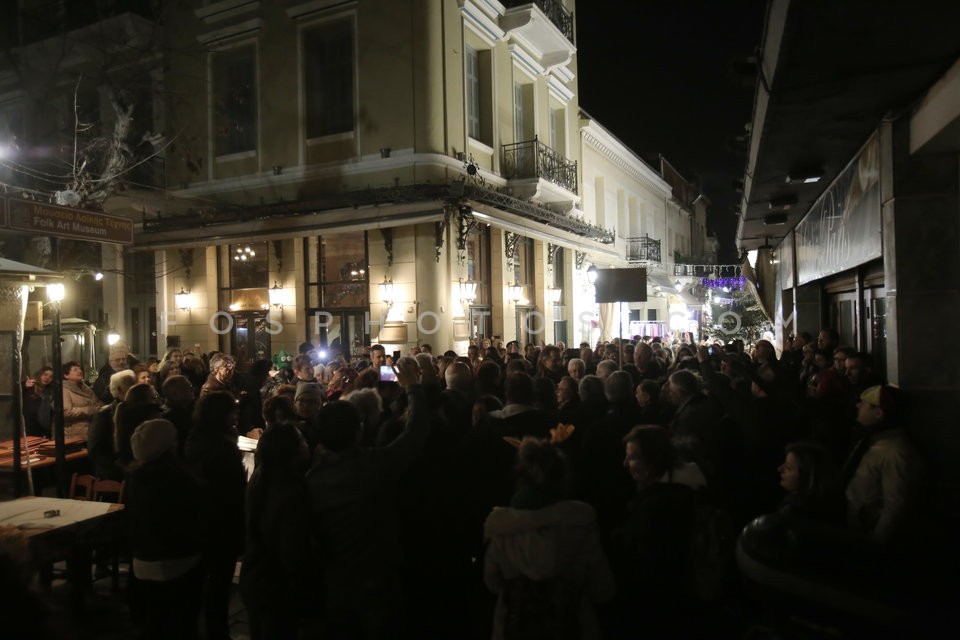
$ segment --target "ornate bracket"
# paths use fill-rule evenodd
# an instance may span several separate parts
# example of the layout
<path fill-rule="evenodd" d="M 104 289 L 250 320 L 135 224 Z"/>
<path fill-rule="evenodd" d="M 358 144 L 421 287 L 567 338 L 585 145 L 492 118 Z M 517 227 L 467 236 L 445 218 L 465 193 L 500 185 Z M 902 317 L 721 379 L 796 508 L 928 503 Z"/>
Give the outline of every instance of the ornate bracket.
<path fill-rule="evenodd" d="M 557 252 L 560 247 L 559 245 L 552 244 L 548 243 L 547 248 L 547 264 L 552 267 L 554 264 Z"/>
<path fill-rule="evenodd" d="M 464 253 L 466 249 L 467 238 L 472 229 L 478 224 L 473 216 L 471 208 L 461 206 L 458 210 L 457 248 L 458 252 L 458 264 L 463 265 L 465 258 Z"/>
<path fill-rule="evenodd" d="M 505 256 L 512 268 L 514 266 L 518 256 L 518 244 L 521 237 L 520 234 L 506 231 L 504 233 L 504 238 Z"/>
<path fill-rule="evenodd" d="M 441 257 L 445 233 L 450 221 L 452 213 L 451 207 L 445 207 L 443 220 L 435 223 L 435 258 L 437 263 L 439 263 Z"/>
<path fill-rule="evenodd" d="M 282 271 L 282 263 L 283 255 L 282 242 L 279 240 L 273 240 L 272 243 L 274 255 L 277 263 L 277 270 L 278 272 Z"/>
<path fill-rule="evenodd" d="M 582 270 L 584 266 L 586 255 L 586 253 L 578 250 L 575 253 L 575 264 L 577 270 Z"/>
<path fill-rule="evenodd" d="M 194 259 L 194 252 L 193 248 L 189 248 L 185 249 L 180 249 L 179 253 L 181 264 L 185 270 L 185 277 L 189 282 Z"/>
<path fill-rule="evenodd" d="M 393 260 L 393 228 L 390 227 L 381 229 L 387 261 L 387 267 L 391 267 Z"/>

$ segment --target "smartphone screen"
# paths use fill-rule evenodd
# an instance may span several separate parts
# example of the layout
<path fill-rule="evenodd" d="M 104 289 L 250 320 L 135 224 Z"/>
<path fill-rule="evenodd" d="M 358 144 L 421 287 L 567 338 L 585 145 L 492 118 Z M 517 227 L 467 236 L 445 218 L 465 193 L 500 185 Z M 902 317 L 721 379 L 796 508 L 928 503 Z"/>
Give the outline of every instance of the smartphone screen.
<path fill-rule="evenodd" d="M 401 356 L 401 351 L 399 350 L 394 350 L 392 354 L 392 357 L 395 365 L 400 358 Z"/>
<path fill-rule="evenodd" d="M 396 382 L 397 380 L 396 374 L 392 366 L 388 365 L 381 365 L 380 370 L 379 381 L 385 381 Z"/>

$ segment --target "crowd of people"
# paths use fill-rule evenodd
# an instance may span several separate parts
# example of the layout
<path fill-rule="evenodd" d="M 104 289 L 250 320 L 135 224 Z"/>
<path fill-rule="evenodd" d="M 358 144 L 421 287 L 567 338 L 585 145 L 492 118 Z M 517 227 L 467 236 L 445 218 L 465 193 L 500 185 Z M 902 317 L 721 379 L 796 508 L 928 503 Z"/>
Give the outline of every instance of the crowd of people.
<path fill-rule="evenodd" d="M 435 355 L 426 343 L 397 358 L 376 344 L 357 362 L 321 357 L 313 344 L 251 364 L 218 352 L 199 356 L 172 349 L 158 363 L 138 370 L 123 347 L 114 350 L 92 389 L 86 386 L 78 363 L 64 364 L 64 406 L 68 433 L 86 439 L 96 476 L 125 480 L 132 553 L 131 603 L 144 637 L 195 638 L 201 625 L 210 640 L 229 638 L 228 601 L 236 560 L 243 560 L 239 581 L 254 638 L 566 638 L 629 637 L 670 635 L 696 624 L 696 612 L 729 584 L 733 533 L 758 516 L 774 513 L 780 526 L 801 531 L 838 530 L 881 555 L 900 547 L 917 506 L 923 465 L 904 429 L 902 393 L 876 378 L 869 355 L 838 345 L 836 332 L 825 328 L 815 340 L 804 333 L 789 340 L 779 356 L 771 343 L 670 344 L 644 337 L 573 348 L 478 342 L 461 355 L 451 351 Z M 53 372 L 46 367 L 24 385 L 24 410 L 37 433 L 49 428 L 49 390 Z M 806 550 L 791 536 L 764 537 L 767 526 L 757 527 L 746 542 L 771 563 L 798 562 Z M 248 479 L 236 444 L 239 434 L 258 440 L 255 469 Z"/>

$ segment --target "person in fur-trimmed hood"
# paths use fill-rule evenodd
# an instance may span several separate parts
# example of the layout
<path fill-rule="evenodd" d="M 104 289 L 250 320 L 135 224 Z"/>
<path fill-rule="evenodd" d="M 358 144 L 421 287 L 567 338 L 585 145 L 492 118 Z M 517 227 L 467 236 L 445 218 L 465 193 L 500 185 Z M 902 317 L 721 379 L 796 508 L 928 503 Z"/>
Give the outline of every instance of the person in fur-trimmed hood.
<path fill-rule="evenodd" d="M 484 534 L 489 543 L 485 558 L 484 578 L 488 588 L 498 596 L 494 617 L 494 638 L 533 637 L 537 634 L 558 638 L 600 638 L 600 631 L 594 607 L 613 598 L 615 590 L 612 572 L 602 547 L 594 510 L 589 504 L 565 499 L 568 477 L 565 460 L 560 452 L 547 441 L 528 437 L 522 440 L 518 449 L 518 482 L 510 507 L 495 507 L 486 520 Z"/>

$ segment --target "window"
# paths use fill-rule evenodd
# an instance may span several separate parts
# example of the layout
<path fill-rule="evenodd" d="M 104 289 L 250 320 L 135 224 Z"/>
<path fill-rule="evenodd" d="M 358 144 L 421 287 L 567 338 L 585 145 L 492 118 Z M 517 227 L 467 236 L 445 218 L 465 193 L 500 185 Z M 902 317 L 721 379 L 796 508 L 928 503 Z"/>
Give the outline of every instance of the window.
<path fill-rule="evenodd" d="M 479 87 L 480 83 L 479 74 L 479 55 L 477 51 L 471 47 L 467 47 L 466 54 L 466 83 L 467 103 L 468 125 L 468 135 L 473 138 L 480 139 L 480 94 Z"/>
<path fill-rule="evenodd" d="M 533 140 L 535 136 L 535 116 L 533 107 L 534 101 L 534 84 L 514 82 L 514 133 L 516 142 Z"/>
<path fill-rule="evenodd" d="M 524 140 L 524 112 L 523 85 L 519 83 L 514 83 L 514 110 L 515 128 L 514 132 L 515 140 L 519 142 Z"/>
<path fill-rule="evenodd" d="M 229 246 L 230 285 L 232 289 L 243 289 L 266 288 L 270 286 L 269 278 L 268 245 L 266 241 L 232 245 Z"/>
<path fill-rule="evenodd" d="M 367 261 L 366 238 L 365 232 L 348 233 L 322 236 L 320 240 L 320 271 L 321 307 L 328 309 L 363 307 L 369 306 L 369 277 Z"/>
<path fill-rule="evenodd" d="M 240 48 L 214 53 L 213 64 L 214 103 L 213 110 L 215 145 L 215 155 L 222 156 L 256 150 L 257 121 L 256 51 L 252 45 Z"/>
<path fill-rule="evenodd" d="M 521 238 L 517 244 L 517 256 L 514 261 L 513 268 L 514 281 L 520 285 L 532 285 L 534 281 L 535 258 L 534 249 L 534 241 L 529 238 Z"/>
<path fill-rule="evenodd" d="M 491 52 L 487 50 L 478 50 L 468 45 L 466 49 L 465 62 L 465 80 L 467 115 L 467 132 L 469 137 L 488 145 L 492 145 L 492 115 L 491 100 L 492 96 L 491 67 Z"/>
<path fill-rule="evenodd" d="M 354 131 L 354 51 L 352 22 L 348 19 L 341 19 L 307 31 L 304 35 L 304 56 L 306 103 L 306 134 L 309 139 Z"/>
<path fill-rule="evenodd" d="M 565 144 L 566 122 L 565 111 L 562 107 L 552 109 L 549 120 L 550 130 L 550 146 L 558 153 L 564 156 L 566 155 Z"/>
<path fill-rule="evenodd" d="M 218 256 L 221 277 L 220 298 L 220 309 L 228 309 L 232 312 L 241 311 L 258 311 L 269 307 L 270 267 L 270 254 L 268 242 L 263 241 L 228 245 L 218 248 Z"/>
<path fill-rule="evenodd" d="M 480 228 L 475 228 L 467 235 L 465 257 L 465 270 L 466 280 L 478 283 L 476 294 L 475 304 L 479 304 L 489 300 L 488 288 L 490 280 L 489 241 L 489 227 L 484 226 Z"/>

